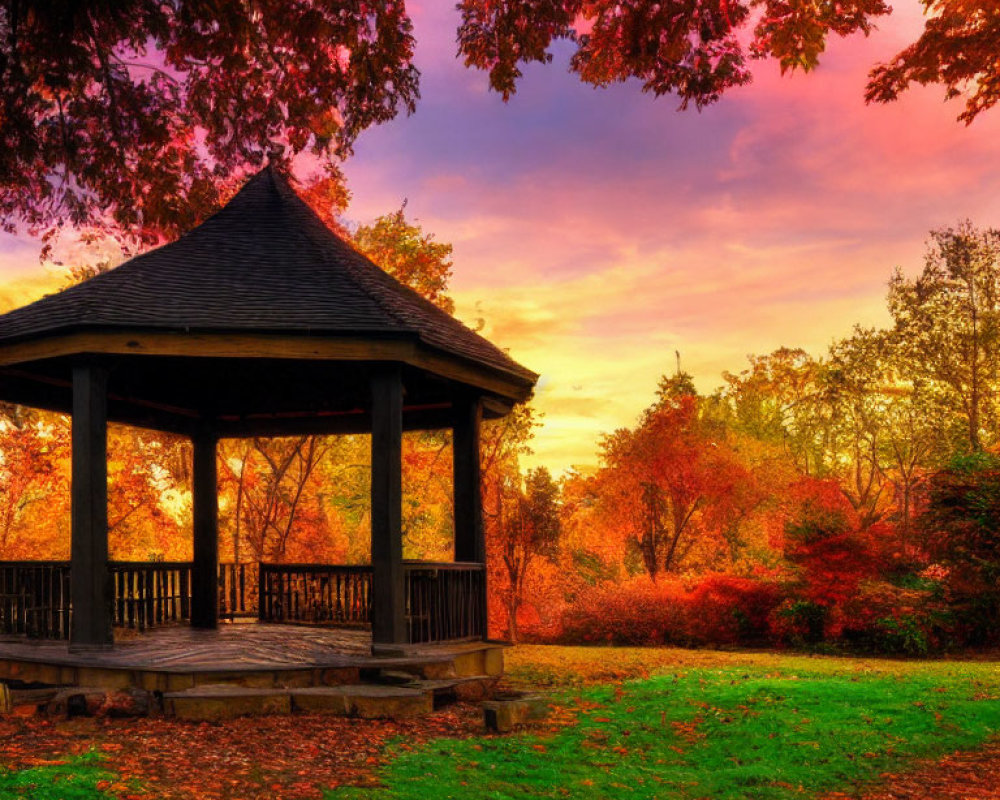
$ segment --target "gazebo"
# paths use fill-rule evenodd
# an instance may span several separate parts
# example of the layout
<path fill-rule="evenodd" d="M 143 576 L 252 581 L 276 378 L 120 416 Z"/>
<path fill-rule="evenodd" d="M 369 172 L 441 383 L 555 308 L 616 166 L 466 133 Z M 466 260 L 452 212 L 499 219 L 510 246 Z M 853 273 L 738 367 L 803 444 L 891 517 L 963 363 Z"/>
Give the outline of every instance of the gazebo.
<path fill-rule="evenodd" d="M 193 444 L 193 556 L 187 585 L 179 589 L 192 628 L 216 628 L 219 616 L 216 444 L 221 437 L 371 433 L 371 556 L 369 609 L 372 655 L 400 654 L 414 641 L 407 617 L 412 611 L 402 552 L 401 511 L 401 439 L 403 431 L 451 428 L 454 436 L 454 560 L 478 576 L 464 585 L 472 590 L 428 594 L 432 615 L 458 615 L 470 622 L 449 634 L 485 640 L 485 551 L 480 492 L 479 440 L 481 419 L 501 417 L 530 395 L 537 377 L 489 342 L 385 273 L 326 227 L 274 166 L 268 166 L 248 181 L 222 210 L 182 237 L 71 288 L 0 316 L 0 399 L 4 401 L 72 415 L 71 556 L 66 577 L 70 602 L 63 607 L 71 652 L 111 648 L 116 597 L 109 560 L 107 525 L 107 424 L 112 421 L 188 436 Z"/>

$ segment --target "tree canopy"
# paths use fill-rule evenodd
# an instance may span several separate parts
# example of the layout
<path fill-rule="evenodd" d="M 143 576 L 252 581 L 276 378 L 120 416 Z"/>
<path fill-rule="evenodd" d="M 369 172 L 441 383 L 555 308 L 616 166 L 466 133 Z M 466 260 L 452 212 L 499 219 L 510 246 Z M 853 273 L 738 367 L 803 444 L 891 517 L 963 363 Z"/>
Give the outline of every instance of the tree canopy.
<path fill-rule="evenodd" d="M 317 177 L 306 189 L 319 198 L 342 202 L 337 165 L 364 129 L 414 109 L 419 95 L 412 23 L 403 0 L 275 0 L 65 1 L 52 3 L 0 0 L 0 213 L 7 231 L 25 226 L 35 234 L 51 236 L 61 225 L 94 228 L 146 245 L 184 230 L 217 208 L 244 176 L 280 147 L 285 162 L 305 153 L 318 167 Z M 847 0 L 838 3 L 777 0 L 461 0 L 457 52 L 466 65 L 487 71 L 491 88 L 510 98 L 527 63 L 552 61 L 552 43 L 563 39 L 576 47 L 569 67 L 582 81 L 598 86 L 634 79 L 655 95 L 676 94 L 682 106 L 711 104 L 731 88 L 750 82 L 752 59 L 776 59 L 784 70 L 815 68 L 831 35 L 867 34 L 891 9 L 883 0 Z M 1000 98 L 1000 6 L 986 0 L 921 0 L 927 17 L 920 39 L 871 72 L 866 99 L 877 103 L 894 100 L 912 84 L 942 83 L 949 97 L 966 96 L 962 119 L 969 122 Z"/>
<path fill-rule="evenodd" d="M 5 0 L 0 5 L 0 211 L 8 231 L 20 223 L 42 235 L 60 224 L 101 226 L 147 242 L 187 229 L 221 203 L 249 168 L 258 167 L 279 144 L 286 159 L 306 151 L 325 165 L 349 153 L 356 136 L 370 125 L 393 118 L 400 110 L 412 110 L 418 95 L 418 74 L 412 63 L 412 27 L 402 0 L 379 0 L 345 3 L 329 0 L 232 0 L 159 2 L 142 0 L 39 3 Z"/>

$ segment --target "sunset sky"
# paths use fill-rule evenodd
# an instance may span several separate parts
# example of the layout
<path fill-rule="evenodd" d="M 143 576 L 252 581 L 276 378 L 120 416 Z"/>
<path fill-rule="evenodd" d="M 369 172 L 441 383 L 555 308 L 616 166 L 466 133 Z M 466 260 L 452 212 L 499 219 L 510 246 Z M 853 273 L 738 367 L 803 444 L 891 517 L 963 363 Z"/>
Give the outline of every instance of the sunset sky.
<path fill-rule="evenodd" d="M 1000 110 L 991 111 L 969 128 L 954 121 L 962 106 L 944 102 L 941 87 L 912 91 L 893 106 L 866 107 L 862 99 L 867 68 L 913 39 L 921 23 L 917 0 L 900 0 L 894 13 L 870 39 L 833 40 L 817 73 L 782 78 L 774 64 L 758 64 L 755 82 L 702 112 L 676 112 L 676 100 L 644 95 L 634 83 L 596 91 L 566 72 L 569 48 L 557 48 L 553 65 L 528 68 L 517 95 L 507 104 L 487 89 L 486 75 L 465 69 L 454 56 L 457 15 L 449 2 L 412 3 L 423 92 L 416 114 L 363 134 L 345 170 L 353 197 L 348 219 L 363 223 L 408 201 L 407 213 L 440 240 L 454 244 L 453 294 L 465 322 L 485 321 L 485 334 L 541 375 L 535 405 L 545 416 L 531 460 L 559 472 L 573 465 L 594 465 L 599 434 L 631 423 L 651 400 L 659 375 L 673 370 L 675 349 L 702 391 L 719 386 L 723 370 L 742 370 L 749 353 L 764 353 L 782 345 L 801 346 L 817 354 L 854 324 L 883 325 L 885 285 L 894 266 L 919 270 L 928 230 L 969 218 L 979 226 L 1000 225 Z M 7 301 L 25 301 L 53 276 L 37 263 L 38 244 L 7 238 L 0 243 L 0 274 L 9 284 Z"/>

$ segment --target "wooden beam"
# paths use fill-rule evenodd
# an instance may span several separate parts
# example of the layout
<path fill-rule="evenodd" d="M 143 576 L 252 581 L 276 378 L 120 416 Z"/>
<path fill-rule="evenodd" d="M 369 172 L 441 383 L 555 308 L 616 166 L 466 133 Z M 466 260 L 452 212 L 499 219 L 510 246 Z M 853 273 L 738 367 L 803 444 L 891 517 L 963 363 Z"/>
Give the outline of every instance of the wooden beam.
<path fill-rule="evenodd" d="M 63 414 L 72 413 L 72 381 L 28 372 L 23 370 L 0 370 L 0 397 L 8 402 Z M 152 406 L 141 400 L 120 396 L 109 390 L 107 394 L 107 421 L 153 430 L 189 436 L 195 422 L 189 415 L 182 415 Z"/>
<path fill-rule="evenodd" d="M 371 381 L 372 394 L 371 479 L 371 555 L 373 574 L 371 612 L 373 654 L 393 653 L 393 646 L 405 645 L 408 639 L 405 621 L 405 585 L 402 558 L 402 423 L 403 394 L 401 372 L 398 366 L 374 371 Z"/>
<path fill-rule="evenodd" d="M 193 556 L 191 590 L 191 625 L 196 628 L 215 629 L 218 624 L 218 500 L 217 482 L 216 439 L 214 432 L 203 429 L 192 436 L 193 452 L 192 486 L 193 502 Z"/>
<path fill-rule="evenodd" d="M 485 563 L 485 543 L 482 513 L 480 457 L 480 428 L 482 416 L 482 406 L 478 397 L 465 396 L 455 402 L 453 430 L 453 488 L 454 494 L 455 560 L 459 562 Z"/>
<path fill-rule="evenodd" d="M 108 568 L 107 485 L 107 370 L 91 364 L 78 364 L 73 367 L 72 373 L 71 540 L 71 588 L 72 616 L 69 647 L 74 650 L 107 649 L 113 645 L 111 610 L 112 596 L 111 578 Z"/>
<path fill-rule="evenodd" d="M 372 413 L 367 410 L 358 409 L 349 412 L 293 416 L 276 414 L 272 416 L 259 415 L 247 418 L 228 419 L 224 416 L 220 417 L 215 424 L 220 438 L 277 437 L 281 436 L 366 434 L 372 431 Z M 452 409 L 448 402 L 420 407 L 403 407 L 402 430 L 438 430 L 451 427 Z"/>
<path fill-rule="evenodd" d="M 0 367 L 45 359 L 88 353 L 193 357 L 294 359 L 390 362 L 403 363 L 515 401 L 523 401 L 530 396 L 537 377 L 534 373 L 521 374 L 483 364 L 425 345 L 416 336 L 404 337 L 400 335 L 372 338 L 306 335 L 297 336 L 253 333 L 215 334 L 127 331 L 78 333 L 53 336 L 0 347 Z"/>

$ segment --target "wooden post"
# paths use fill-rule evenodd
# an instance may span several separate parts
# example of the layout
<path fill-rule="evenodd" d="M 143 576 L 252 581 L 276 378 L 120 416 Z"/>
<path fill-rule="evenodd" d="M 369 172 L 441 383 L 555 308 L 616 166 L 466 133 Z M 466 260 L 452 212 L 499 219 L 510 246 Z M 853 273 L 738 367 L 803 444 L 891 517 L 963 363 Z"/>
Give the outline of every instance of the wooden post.
<path fill-rule="evenodd" d="M 453 488 L 454 494 L 455 562 L 485 563 L 485 543 L 482 512 L 480 462 L 480 439 L 481 405 L 477 397 L 461 396 L 454 402 L 455 414 L 453 426 Z"/>
<path fill-rule="evenodd" d="M 70 636 L 70 649 L 107 649 L 113 644 L 111 611 L 112 595 L 111 577 L 108 567 L 107 485 L 107 370 L 87 363 L 73 366 L 72 379 L 71 553 L 71 588 L 72 618 Z"/>
<path fill-rule="evenodd" d="M 193 472 L 192 476 L 193 506 L 193 559 L 191 583 L 191 627 L 213 629 L 218 625 L 218 503 L 217 489 L 216 438 L 213 432 L 204 429 L 192 436 L 193 450 Z"/>
<path fill-rule="evenodd" d="M 488 615 L 485 566 L 486 550 L 481 491 L 480 432 L 482 416 L 482 406 L 478 397 L 470 395 L 458 395 L 454 402 L 453 441 L 453 460 L 454 524 L 455 535 L 454 558 L 456 562 L 472 562 L 484 565 L 482 579 L 478 586 L 478 596 L 472 599 L 476 608 L 463 609 L 472 619 L 480 620 L 482 635 L 486 637 Z"/>
<path fill-rule="evenodd" d="M 371 377 L 372 396 L 371 475 L 371 552 L 373 579 L 371 604 L 372 648 L 374 654 L 398 652 L 398 646 L 406 644 L 408 640 L 405 621 L 405 586 L 402 556 L 402 385 L 400 368 L 389 367 L 376 370 Z"/>

